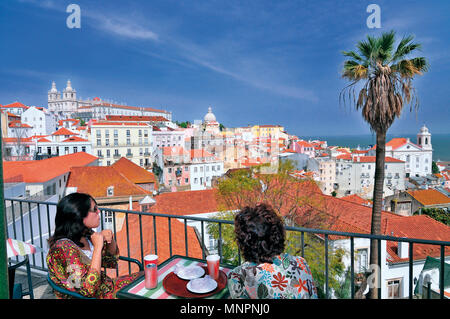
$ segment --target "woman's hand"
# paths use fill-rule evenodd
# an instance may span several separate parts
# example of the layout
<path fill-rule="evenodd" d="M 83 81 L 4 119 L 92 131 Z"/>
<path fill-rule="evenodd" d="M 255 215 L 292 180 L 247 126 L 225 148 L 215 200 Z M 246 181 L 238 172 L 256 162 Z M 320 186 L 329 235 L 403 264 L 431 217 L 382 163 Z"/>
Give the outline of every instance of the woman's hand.
<path fill-rule="evenodd" d="M 113 238 L 113 234 L 111 230 L 109 229 L 104 229 L 106 230 L 102 230 L 101 233 L 102 234 L 105 241 L 109 244 L 112 242 Z"/>
<path fill-rule="evenodd" d="M 108 229 L 106 229 L 101 232 L 103 235 L 104 239 L 107 243 L 106 247 L 107 247 L 108 252 L 112 255 L 118 254 L 117 246 L 115 241 L 114 238 L 112 230 Z"/>
<path fill-rule="evenodd" d="M 94 249 L 98 249 L 101 251 L 103 247 L 104 241 L 105 240 L 103 234 L 98 232 L 94 232 L 91 236 L 91 241 L 94 247 Z"/>

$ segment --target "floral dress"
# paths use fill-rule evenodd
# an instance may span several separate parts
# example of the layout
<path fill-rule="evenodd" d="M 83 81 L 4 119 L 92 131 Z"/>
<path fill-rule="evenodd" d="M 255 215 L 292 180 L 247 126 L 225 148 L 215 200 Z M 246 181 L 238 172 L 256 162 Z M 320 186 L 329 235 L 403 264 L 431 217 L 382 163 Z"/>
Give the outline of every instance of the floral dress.
<path fill-rule="evenodd" d="M 90 269 L 91 259 L 72 241 L 68 239 L 59 239 L 51 248 L 48 253 L 46 260 L 50 277 L 55 284 L 63 288 L 80 294 L 86 297 L 90 297 L 104 299 L 112 299 L 116 298 L 116 292 L 124 286 L 130 283 L 142 273 L 135 273 L 113 279 L 107 276 L 104 271 L 99 272 L 98 270 Z M 119 254 L 118 249 L 115 255 L 110 254 L 103 246 L 102 255 L 102 267 L 111 268 L 116 268 Z M 72 297 L 55 291 L 55 294 L 58 299 L 67 299 Z"/>
<path fill-rule="evenodd" d="M 251 262 L 246 262 L 232 270 L 228 275 L 228 286 L 231 298 L 236 299 L 300 299 L 317 298 L 317 290 L 314 284 L 311 272 L 304 258 L 287 254 L 282 254 L 273 258 L 273 263 L 256 264 Z"/>

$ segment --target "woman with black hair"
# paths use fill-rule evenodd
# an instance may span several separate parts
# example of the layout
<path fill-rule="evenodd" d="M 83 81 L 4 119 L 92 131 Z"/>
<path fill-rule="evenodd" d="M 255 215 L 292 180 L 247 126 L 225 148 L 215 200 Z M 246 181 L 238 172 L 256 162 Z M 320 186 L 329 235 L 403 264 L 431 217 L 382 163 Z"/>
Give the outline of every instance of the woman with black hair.
<path fill-rule="evenodd" d="M 228 274 L 228 287 L 232 298 L 255 299 L 282 299 L 317 298 L 317 291 L 309 268 L 304 258 L 283 253 L 285 246 L 285 227 L 282 219 L 268 204 L 260 204 L 255 207 L 245 207 L 235 217 L 235 233 L 237 242 L 245 260 L 243 264 L 237 267 Z"/>
<path fill-rule="evenodd" d="M 48 243 L 50 248 L 46 259 L 50 276 L 54 283 L 64 288 L 76 292 L 87 297 L 111 299 L 115 297 L 116 292 L 125 285 L 132 282 L 140 273 L 133 274 L 112 279 L 107 276 L 101 267 L 113 268 L 117 266 L 119 251 L 111 230 L 104 230 L 100 232 L 93 232 L 100 225 L 100 211 L 95 200 L 90 195 L 81 193 L 73 193 L 66 196 L 59 201 L 55 218 L 55 230 L 53 236 L 49 238 Z M 68 298 L 69 296 L 55 292 L 56 298 Z"/>

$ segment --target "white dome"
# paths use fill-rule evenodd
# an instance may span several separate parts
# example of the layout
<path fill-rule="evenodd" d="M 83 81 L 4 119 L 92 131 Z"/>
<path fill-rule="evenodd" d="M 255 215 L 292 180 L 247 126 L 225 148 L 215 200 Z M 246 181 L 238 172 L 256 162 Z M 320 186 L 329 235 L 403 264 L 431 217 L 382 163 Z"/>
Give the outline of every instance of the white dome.
<path fill-rule="evenodd" d="M 210 106 L 208 109 L 208 113 L 206 114 L 204 118 L 204 122 L 216 122 L 216 118 L 214 114 L 212 113 L 212 109 Z"/>

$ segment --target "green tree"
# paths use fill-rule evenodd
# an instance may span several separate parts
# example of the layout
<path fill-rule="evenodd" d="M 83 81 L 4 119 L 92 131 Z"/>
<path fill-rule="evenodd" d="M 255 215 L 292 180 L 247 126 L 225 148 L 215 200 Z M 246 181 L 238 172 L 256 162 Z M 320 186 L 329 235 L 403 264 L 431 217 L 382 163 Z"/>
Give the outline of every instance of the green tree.
<path fill-rule="evenodd" d="M 386 133 L 396 118 L 399 117 L 405 104 L 410 104 L 410 110 L 414 105 L 417 110 L 418 102 L 412 82 L 413 78 L 428 70 L 428 63 L 425 57 L 408 58 L 410 54 L 422 46 L 413 42 L 414 36 L 404 36 L 395 49 L 395 31 L 383 33 L 380 37 L 367 36 L 367 41 L 359 41 L 356 46 L 358 51 L 342 51 L 343 55 L 350 59 L 344 62 L 342 77 L 350 81 L 349 85 L 344 88 L 340 95 L 340 101 L 346 102 L 347 98 L 357 109 L 362 111 L 363 119 L 369 124 L 372 131 L 376 133 L 376 159 L 372 217 L 371 226 L 371 234 L 381 234 L 381 214 L 383 195 L 385 156 Z M 378 264 L 378 256 L 377 241 L 372 239 L 370 253 L 370 264 Z M 370 298 L 377 298 L 378 289 L 371 289 Z M 359 93 L 354 92 L 358 87 Z"/>
<path fill-rule="evenodd" d="M 435 174 L 441 173 L 440 172 L 439 167 L 437 165 L 435 161 L 432 161 L 432 173 Z"/>

